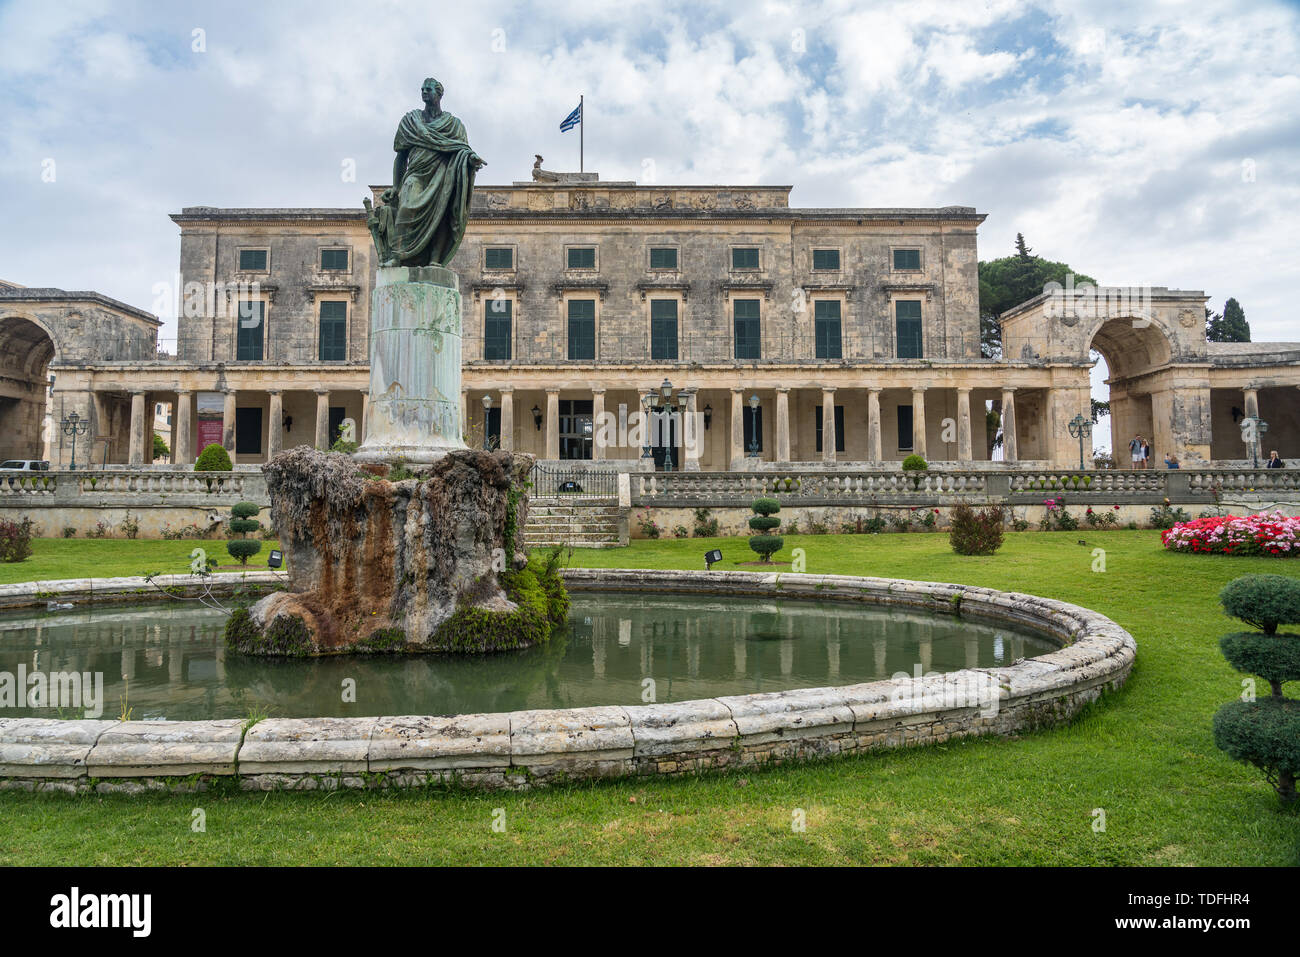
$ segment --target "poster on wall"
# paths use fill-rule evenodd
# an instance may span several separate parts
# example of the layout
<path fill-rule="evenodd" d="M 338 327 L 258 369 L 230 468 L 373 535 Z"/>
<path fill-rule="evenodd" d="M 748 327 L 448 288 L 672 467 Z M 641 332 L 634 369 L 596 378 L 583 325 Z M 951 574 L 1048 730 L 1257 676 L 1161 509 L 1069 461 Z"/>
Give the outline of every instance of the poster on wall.
<path fill-rule="evenodd" d="M 224 405 L 224 394 L 217 392 L 198 392 L 196 398 L 196 446 L 194 452 L 196 458 L 203 448 L 211 444 L 222 444 Z"/>

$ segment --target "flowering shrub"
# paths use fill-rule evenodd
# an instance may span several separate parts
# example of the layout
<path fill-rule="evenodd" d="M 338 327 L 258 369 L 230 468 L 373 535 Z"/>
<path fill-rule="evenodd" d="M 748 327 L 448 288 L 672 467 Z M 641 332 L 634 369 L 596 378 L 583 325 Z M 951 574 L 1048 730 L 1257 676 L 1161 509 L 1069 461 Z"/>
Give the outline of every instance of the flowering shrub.
<path fill-rule="evenodd" d="M 1203 518 L 1177 524 L 1162 533 L 1161 538 L 1165 548 L 1173 551 L 1236 555 L 1300 556 L 1300 517 L 1287 517 L 1279 511 L 1271 514 L 1263 513 L 1241 517 L 1230 516 Z"/>
<path fill-rule="evenodd" d="M 22 562 L 33 553 L 31 544 L 33 523 L 26 517 L 20 522 L 15 522 L 7 520 L 0 520 L 0 561 L 9 562 Z"/>

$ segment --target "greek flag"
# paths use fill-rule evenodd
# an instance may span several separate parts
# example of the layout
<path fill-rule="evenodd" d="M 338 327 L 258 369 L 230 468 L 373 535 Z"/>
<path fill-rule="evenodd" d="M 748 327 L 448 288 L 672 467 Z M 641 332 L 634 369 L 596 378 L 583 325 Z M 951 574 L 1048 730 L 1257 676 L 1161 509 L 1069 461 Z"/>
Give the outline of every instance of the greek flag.
<path fill-rule="evenodd" d="M 576 108 L 564 119 L 560 125 L 560 129 L 563 133 L 569 131 L 581 122 L 583 109 L 581 104 Z"/>

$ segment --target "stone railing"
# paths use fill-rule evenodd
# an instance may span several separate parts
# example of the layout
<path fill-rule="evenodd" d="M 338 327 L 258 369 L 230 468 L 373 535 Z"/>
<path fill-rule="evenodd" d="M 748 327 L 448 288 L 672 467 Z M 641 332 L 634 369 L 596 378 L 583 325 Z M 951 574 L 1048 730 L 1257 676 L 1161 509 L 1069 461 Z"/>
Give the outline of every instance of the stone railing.
<path fill-rule="evenodd" d="M 265 505 L 269 502 L 265 480 L 260 471 L 199 472 L 180 470 L 150 469 L 99 469 L 10 475 L 0 472 L 0 508 L 39 505 L 43 507 L 113 505 L 142 507 L 180 504 L 225 506 L 244 499 Z"/>
<path fill-rule="evenodd" d="M 1074 500 L 1125 504 L 1158 504 L 1167 498 L 1171 504 L 1213 504 L 1216 494 L 1265 503 L 1300 494 L 1300 469 L 1112 470 L 984 469 L 911 472 L 863 470 L 828 471 L 698 472 L 631 473 L 631 504 L 640 507 L 703 507 L 720 508 L 746 506 L 755 498 L 769 496 L 792 506 L 875 505 L 1036 504 L 1058 495 Z"/>

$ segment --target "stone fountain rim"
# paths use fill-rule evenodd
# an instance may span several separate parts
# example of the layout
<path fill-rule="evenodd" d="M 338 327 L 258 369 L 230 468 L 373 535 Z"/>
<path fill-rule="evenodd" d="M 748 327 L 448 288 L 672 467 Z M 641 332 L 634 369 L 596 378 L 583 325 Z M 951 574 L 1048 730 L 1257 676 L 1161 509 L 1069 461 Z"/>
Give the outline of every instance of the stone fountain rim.
<path fill-rule="evenodd" d="M 1055 651 L 999 668 L 964 669 L 932 676 L 655 704 L 439 716 L 379 716 L 356 718 L 267 718 L 244 730 L 242 718 L 195 721 L 136 721 L 0 717 L 0 787 L 85 791 L 174 787 L 179 776 L 201 789 L 206 779 L 234 775 L 244 789 L 392 786 L 456 783 L 472 786 L 520 788 L 554 779 L 594 778 L 646 773 L 672 773 L 928 743 L 981 734 L 1006 734 L 1063 722 L 1106 690 L 1122 686 L 1136 657 L 1136 642 L 1126 630 L 1096 611 L 1054 599 L 960 584 L 856 576 L 654 570 L 654 592 L 855 601 L 995 619 L 1031 626 L 1060 645 Z M 0 607 L 20 607 L 54 599 L 90 597 L 98 601 L 141 601 L 144 578 L 79 579 L 0 586 Z M 564 569 L 566 584 L 578 591 L 635 592 L 646 584 L 646 569 Z M 283 583 L 276 571 L 223 574 L 216 587 Z M 992 709 L 951 698 L 954 688 L 979 688 Z M 202 579 L 191 575 L 155 577 L 162 587 L 198 588 Z"/>

